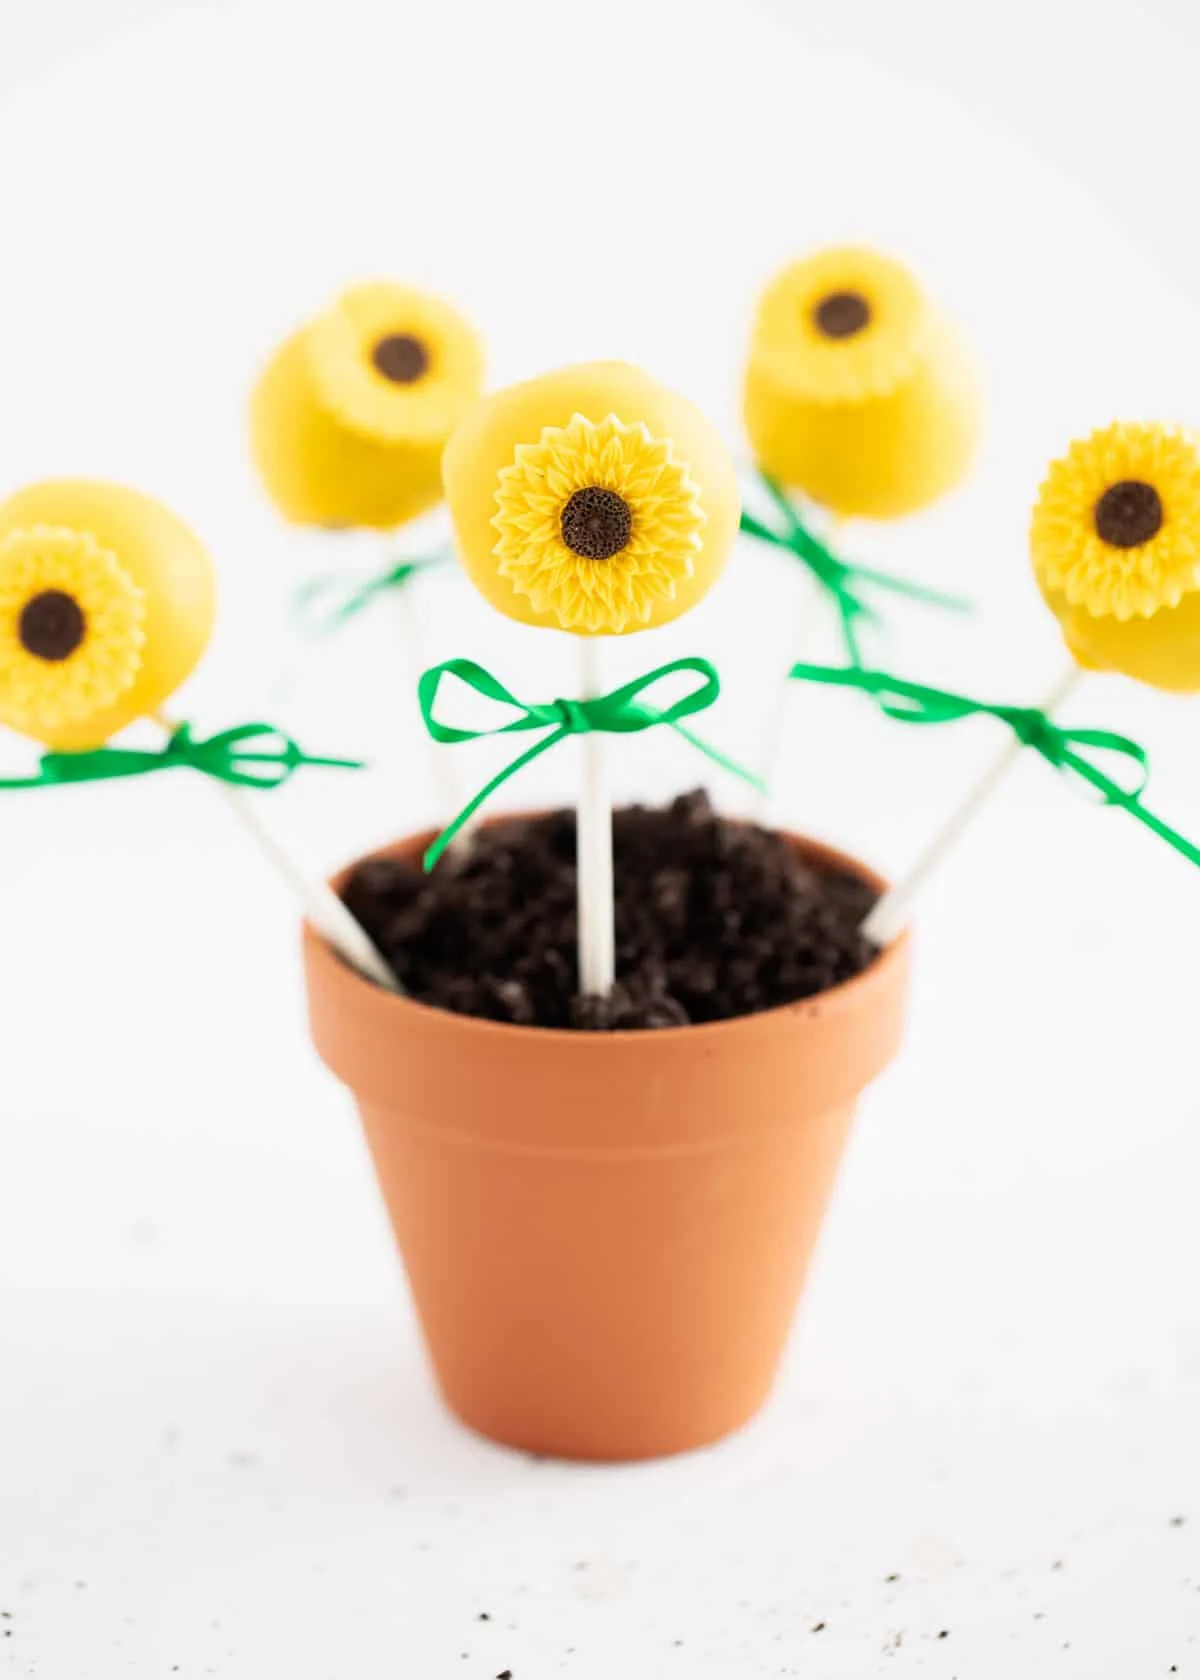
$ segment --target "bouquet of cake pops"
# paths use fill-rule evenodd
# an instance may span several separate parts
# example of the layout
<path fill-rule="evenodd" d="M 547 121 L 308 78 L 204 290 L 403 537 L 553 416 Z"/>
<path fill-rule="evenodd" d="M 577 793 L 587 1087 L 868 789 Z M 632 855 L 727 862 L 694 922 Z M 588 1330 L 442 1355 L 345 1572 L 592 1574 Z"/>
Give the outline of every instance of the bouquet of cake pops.
<path fill-rule="evenodd" d="M 488 1436 L 536 1451 L 599 1459 L 647 1456 L 710 1442 L 748 1419 L 769 1391 L 859 1094 L 892 1057 L 902 1031 L 911 907 L 951 845 L 1025 750 L 1088 786 L 1193 863 L 1200 850 L 1146 806 L 1147 752 L 1122 733 L 1063 725 L 1053 716 L 1086 668 L 1112 669 L 1168 690 L 1200 689 L 1200 453 L 1190 433 L 1160 425 L 1115 425 L 1070 448 L 1038 493 L 1029 543 L 1036 580 L 1063 630 L 1071 664 L 1040 705 L 976 699 L 892 671 L 900 607 L 962 610 L 965 602 L 852 556 L 853 520 L 891 521 L 916 512 L 962 482 L 980 433 L 976 378 L 959 332 L 902 266 L 872 251 L 838 248 L 793 264 L 765 290 L 745 371 L 745 421 L 755 466 L 745 510 L 732 454 L 707 418 L 641 370 L 613 361 L 568 366 L 484 396 L 481 346 L 463 316 L 442 300 L 393 283 L 356 287 L 292 335 L 270 360 L 252 399 L 253 450 L 266 489 L 287 521 L 389 543 L 364 571 L 361 545 L 300 593 L 336 626 L 391 595 L 408 623 L 406 702 L 421 719 L 445 804 L 442 821 L 350 865 L 331 885 L 309 878 L 262 819 L 256 795 L 306 766 L 354 770 L 358 759 L 310 757 L 285 731 L 255 721 L 204 739 L 163 709 L 202 653 L 213 623 L 212 569 L 196 538 L 158 503 L 106 485 L 37 485 L 0 507 L 0 718 L 50 749 L 12 789 L 188 767 L 211 778 L 301 901 L 311 1027 L 319 1053 L 354 1093 L 442 1389 L 458 1415 Z M 765 792 L 787 760 L 787 698 L 799 683 L 858 690 L 888 727 L 988 716 L 1005 729 L 1004 750 L 896 886 L 812 838 L 721 815 L 703 794 L 614 810 L 611 764 L 650 730 L 689 759 Z M 694 648 L 615 685 L 605 668 L 608 642 L 680 620 L 716 586 L 740 534 L 750 551 L 795 561 L 810 583 L 762 740 L 732 751 L 721 741 L 721 686 L 745 680 L 730 650 Z M 569 638 L 576 678 L 567 695 L 547 693 L 518 669 L 490 670 L 465 647 L 427 668 L 415 652 L 421 578 L 440 561 L 404 534 L 444 497 L 464 578 L 505 618 Z M 573 748 L 572 797 L 565 809 L 497 815 L 491 801 L 536 758 Z M 468 797 L 443 770 L 483 737 L 512 737 L 512 757 Z M 839 633 L 844 664 L 800 657 L 824 602 Z M 155 751 L 112 741 L 139 717 L 166 732 Z"/>

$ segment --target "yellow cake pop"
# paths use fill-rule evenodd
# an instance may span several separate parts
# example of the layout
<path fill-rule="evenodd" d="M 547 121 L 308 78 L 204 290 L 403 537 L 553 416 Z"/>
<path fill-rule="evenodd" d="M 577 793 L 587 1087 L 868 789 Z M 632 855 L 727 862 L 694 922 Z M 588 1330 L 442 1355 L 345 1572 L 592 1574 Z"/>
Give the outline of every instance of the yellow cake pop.
<path fill-rule="evenodd" d="M 691 609 L 713 585 L 728 557 L 738 528 L 739 500 L 734 467 L 718 434 L 699 411 L 634 367 L 613 361 L 573 365 L 498 392 L 478 405 L 459 426 L 444 455 L 444 482 L 463 561 L 474 584 L 493 606 L 518 622 L 588 635 L 619 635 L 662 625 Z"/>
<path fill-rule="evenodd" d="M 841 517 L 892 518 L 915 512 L 953 487 L 965 475 L 980 432 L 980 403 L 974 369 L 955 327 L 929 304 L 913 276 L 897 262 L 867 248 L 824 249 L 787 267 L 770 283 L 757 308 L 744 387 L 744 420 L 759 467 L 779 484 L 797 491 Z"/>
<path fill-rule="evenodd" d="M 270 360 L 254 391 L 251 404 L 251 440 L 255 462 L 270 496 L 286 520 L 303 525 L 363 527 L 389 530 L 426 512 L 441 499 L 441 456 L 448 437 L 483 389 L 483 351 L 475 331 L 455 309 L 437 297 L 400 285 L 377 281 L 352 288 L 327 310 L 289 337 Z"/>
<path fill-rule="evenodd" d="M 160 503 L 136 491 L 88 480 L 52 480 L 29 486 L 0 503 L 0 722 L 58 751 L 94 749 L 137 717 L 152 714 L 192 671 L 211 636 L 215 609 L 215 578 L 207 553 L 187 526 Z"/>
<path fill-rule="evenodd" d="M 1029 543 L 1037 586 L 1059 621 L 1072 655 L 1084 668 L 1118 671 L 1157 688 L 1180 692 L 1200 692 L 1200 439 L 1189 430 L 1165 425 L 1116 423 L 1072 444 L 1065 456 L 1052 464 L 1033 511 Z"/>

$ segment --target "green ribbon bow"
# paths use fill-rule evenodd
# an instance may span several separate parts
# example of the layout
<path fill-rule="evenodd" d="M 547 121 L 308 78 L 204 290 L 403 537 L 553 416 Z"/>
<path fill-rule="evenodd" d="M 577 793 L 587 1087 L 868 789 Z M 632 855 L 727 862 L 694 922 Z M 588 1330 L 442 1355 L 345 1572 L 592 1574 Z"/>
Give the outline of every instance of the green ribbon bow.
<path fill-rule="evenodd" d="M 406 587 L 418 574 L 444 567 L 451 558 L 450 549 L 444 549 L 423 557 L 399 560 L 372 574 L 340 572 L 325 573 L 310 580 L 297 591 L 293 604 L 297 623 L 306 634 L 317 636 L 329 634 L 343 627 L 381 595 Z"/>
<path fill-rule="evenodd" d="M 971 603 L 963 599 L 875 569 L 844 561 L 802 523 L 785 491 L 766 474 L 758 475 L 785 522 L 785 529 L 777 531 L 743 510 L 739 526 L 744 533 L 788 551 L 802 561 L 823 590 L 831 597 L 838 612 L 847 655 L 854 667 L 862 664 L 858 633 L 859 623 L 881 623 L 879 611 L 863 596 L 863 587 L 881 589 L 906 598 L 958 612 L 970 612 Z"/>
<path fill-rule="evenodd" d="M 38 775 L 26 778 L 0 780 L 2 790 L 116 779 L 181 768 L 192 769 L 214 779 L 238 786 L 265 789 L 278 787 L 303 766 L 354 769 L 364 768 L 360 761 L 312 756 L 304 752 L 292 738 L 267 723 L 249 723 L 204 739 L 195 739 L 188 724 L 178 726 L 161 749 L 147 750 L 107 747 L 81 752 L 47 752 L 41 757 Z"/>
<path fill-rule="evenodd" d="M 596 733 L 634 734 L 659 725 L 669 725 L 713 762 L 761 790 L 759 779 L 683 726 L 681 720 L 709 708 L 720 694 L 720 679 L 714 666 L 706 658 L 681 658 L 661 666 L 603 696 L 585 700 L 558 699 L 542 704 L 526 705 L 477 662 L 461 659 L 447 661 L 424 672 L 418 683 L 418 701 L 428 733 L 437 742 L 448 745 L 500 735 L 547 731 L 542 739 L 507 765 L 465 806 L 430 846 L 423 861 L 429 871 L 476 811 L 510 778 L 568 736 Z M 482 730 L 461 729 L 441 722 L 433 715 L 440 684 L 452 676 L 481 696 L 515 709 L 520 715 L 506 723 Z M 698 676 L 697 686 L 663 708 L 647 704 L 644 697 L 654 685 L 682 671 Z"/>
<path fill-rule="evenodd" d="M 952 723 L 971 716 L 990 716 L 1006 724 L 1020 742 L 1055 767 L 1092 787 L 1106 803 L 1127 812 L 1192 862 L 1200 866 L 1200 849 L 1140 804 L 1149 779 L 1149 757 L 1145 748 L 1126 736 L 1109 730 L 1063 728 L 1038 708 L 991 704 L 861 667 L 837 668 L 798 662 L 789 673 L 791 679 L 854 689 L 874 697 L 886 714 L 900 721 L 921 725 Z M 1087 754 L 1113 759 L 1134 771 L 1133 785 L 1122 785 Z"/>

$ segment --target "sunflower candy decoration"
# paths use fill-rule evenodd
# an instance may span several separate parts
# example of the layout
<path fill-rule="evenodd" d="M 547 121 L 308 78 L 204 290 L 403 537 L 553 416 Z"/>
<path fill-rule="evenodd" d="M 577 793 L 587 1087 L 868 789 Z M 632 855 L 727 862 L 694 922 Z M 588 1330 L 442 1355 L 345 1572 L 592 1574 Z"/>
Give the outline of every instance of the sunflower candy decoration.
<path fill-rule="evenodd" d="M 119 778 L 184 767 L 214 779 L 293 885 L 301 888 L 306 908 L 347 958 L 383 984 L 396 984 L 370 941 L 333 893 L 305 880 L 265 832 L 246 798 L 247 789 L 277 787 L 302 766 L 356 767 L 352 761 L 311 757 L 269 724 L 252 723 L 201 740 L 186 723 L 169 722 L 162 708 L 199 662 L 212 633 L 216 596 L 214 572 L 207 553 L 188 527 L 160 503 L 135 491 L 95 481 L 59 480 L 29 485 L 0 504 L 0 723 L 46 747 L 35 774 L 0 780 L 6 790 Z M 158 721 L 168 738 L 158 751 L 109 746 L 111 738 L 142 717 Z"/>
<path fill-rule="evenodd" d="M 850 661 L 861 663 L 859 628 L 880 618 L 876 601 L 882 592 L 962 611 L 965 601 L 845 559 L 834 548 L 834 532 L 850 519 L 893 520 L 921 510 L 960 483 L 971 463 L 980 430 L 980 405 L 973 365 L 955 326 L 929 302 L 915 277 L 897 262 L 870 249 L 848 247 L 821 250 L 788 266 L 770 282 L 757 307 L 744 379 L 744 418 L 769 514 L 742 513 L 742 531 L 797 558 L 836 609 L 842 639 Z M 769 727 L 765 764 L 769 783 L 783 744 L 786 705 L 782 699 Z"/>
<path fill-rule="evenodd" d="M 981 714 L 1006 724 L 1012 739 L 902 880 L 878 901 L 863 927 L 869 937 L 884 944 L 901 930 L 918 891 L 1026 748 L 1095 789 L 1106 802 L 1123 809 L 1192 862 L 1200 865 L 1200 848 L 1166 825 L 1141 803 L 1148 779 L 1148 755 L 1138 743 L 1109 730 L 1062 728 L 1050 716 L 1089 670 L 1118 672 L 1163 691 L 1200 693 L 1200 439 L 1190 431 L 1164 424 L 1114 424 L 1072 444 L 1064 457 L 1052 463 L 1032 511 L 1030 549 L 1035 580 L 1063 633 L 1072 660 L 1040 708 L 993 704 L 851 665 L 844 669 L 798 663 L 790 674 L 799 680 L 856 688 L 875 697 L 889 716 L 917 724 L 946 723 Z"/>
<path fill-rule="evenodd" d="M 472 582 L 498 611 L 523 624 L 568 632 L 578 639 L 580 697 L 527 705 L 475 662 L 456 658 L 425 672 L 418 687 L 422 712 L 433 741 L 451 745 L 491 734 L 538 732 L 542 738 L 489 783 L 441 834 L 426 856 L 430 868 L 479 807 L 516 771 L 569 735 L 583 736 L 584 768 L 578 803 L 580 990 L 601 997 L 612 988 L 614 959 L 611 806 L 607 789 L 604 737 L 670 724 L 709 756 L 737 774 L 744 773 L 681 726 L 683 719 L 711 706 L 720 691 L 718 673 L 706 659 L 683 657 L 605 693 L 601 667 L 602 640 L 664 625 L 695 606 L 718 579 L 738 529 L 739 501 L 734 467 L 716 431 L 698 411 L 636 368 L 615 362 L 571 366 L 501 391 L 479 404 L 460 425 L 446 451 L 443 476 L 463 563 Z M 439 689 L 449 676 L 518 715 L 490 730 L 459 729 L 435 717 Z M 675 700 L 653 703 L 679 677 L 693 681 Z"/>
<path fill-rule="evenodd" d="M 450 433 L 481 395 L 484 366 L 482 345 L 472 326 L 450 305 L 434 295 L 391 282 L 372 282 L 350 288 L 323 312 L 294 332 L 272 356 L 251 395 L 250 430 L 253 458 L 265 488 L 280 514 L 292 524 L 346 532 L 393 533 L 433 509 L 442 499 L 441 460 Z M 311 634 L 335 631 L 382 598 L 397 600 L 403 636 L 413 650 L 419 641 L 412 599 L 413 581 L 451 559 L 448 549 L 422 555 L 394 554 L 365 570 L 346 567 L 307 581 L 295 598 L 299 621 Z"/>

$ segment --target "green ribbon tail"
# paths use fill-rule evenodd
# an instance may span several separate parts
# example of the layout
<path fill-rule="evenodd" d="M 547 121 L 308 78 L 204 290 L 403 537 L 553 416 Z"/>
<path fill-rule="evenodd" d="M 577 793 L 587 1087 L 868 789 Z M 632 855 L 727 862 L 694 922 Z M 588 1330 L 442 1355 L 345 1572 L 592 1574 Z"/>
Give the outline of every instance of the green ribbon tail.
<path fill-rule="evenodd" d="M 1098 791 L 1107 803 L 1129 814 L 1195 865 L 1200 867 L 1200 848 L 1162 820 L 1141 803 L 1140 791 L 1131 792 L 1076 753 L 1067 750 L 1061 762 L 1074 774 Z"/>
<path fill-rule="evenodd" d="M 774 546 L 784 548 L 790 547 L 787 539 L 764 524 L 747 510 L 743 509 L 739 521 L 740 530 L 744 533 Z"/>
<path fill-rule="evenodd" d="M 1200 866 L 1200 849 L 1142 805 L 1137 799 L 1124 807 L 1145 826 L 1195 865 Z"/>
<path fill-rule="evenodd" d="M 756 774 L 730 757 L 684 725 L 673 721 L 670 727 L 685 740 L 713 763 L 747 784 L 761 794 L 766 794 L 768 790 L 764 781 Z"/>
<path fill-rule="evenodd" d="M 498 789 L 528 765 L 567 736 L 568 731 L 560 728 L 530 748 L 498 772 L 458 813 L 429 846 L 424 854 L 423 865 L 426 872 L 431 871 L 468 822 Z"/>

